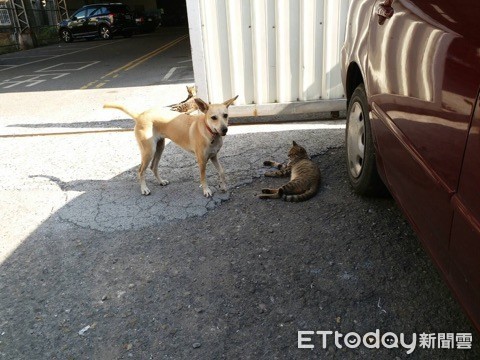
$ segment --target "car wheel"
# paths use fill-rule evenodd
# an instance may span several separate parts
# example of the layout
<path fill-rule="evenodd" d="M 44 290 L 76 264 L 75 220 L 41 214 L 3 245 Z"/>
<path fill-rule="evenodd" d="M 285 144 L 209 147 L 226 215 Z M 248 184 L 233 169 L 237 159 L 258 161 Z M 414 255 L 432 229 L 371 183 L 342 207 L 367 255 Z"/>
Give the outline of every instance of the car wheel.
<path fill-rule="evenodd" d="M 386 195 L 388 192 L 379 175 L 377 170 L 375 150 L 373 140 L 369 114 L 369 107 L 365 90 L 364 85 L 362 84 L 356 88 L 351 97 L 347 111 L 346 133 L 347 167 L 350 183 L 356 193 L 360 195 L 375 196 L 379 196 Z"/>
<path fill-rule="evenodd" d="M 68 29 L 62 29 L 60 32 L 60 36 L 62 40 L 66 43 L 69 43 L 73 41 L 73 37 L 71 33 Z"/>
<path fill-rule="evenodd" d="M 103 39 L 108 40 L 113 38 L 112 34 L 109 27 L 105 25 L 102 25 L 99 30 L 100 37 Z"/>

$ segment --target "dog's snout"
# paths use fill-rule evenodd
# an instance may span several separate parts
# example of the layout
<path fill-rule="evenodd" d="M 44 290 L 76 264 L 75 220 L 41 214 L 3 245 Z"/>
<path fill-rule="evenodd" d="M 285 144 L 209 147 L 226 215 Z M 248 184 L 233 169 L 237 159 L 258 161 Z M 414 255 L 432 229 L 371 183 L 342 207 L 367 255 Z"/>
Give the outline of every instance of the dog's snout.
<path fill-rule="evenodd" d="M 221 132 L 222 130 L 222 135 L 226 135 L 228 130 L 228 128 L 226 127 L 222 127 Z"/>

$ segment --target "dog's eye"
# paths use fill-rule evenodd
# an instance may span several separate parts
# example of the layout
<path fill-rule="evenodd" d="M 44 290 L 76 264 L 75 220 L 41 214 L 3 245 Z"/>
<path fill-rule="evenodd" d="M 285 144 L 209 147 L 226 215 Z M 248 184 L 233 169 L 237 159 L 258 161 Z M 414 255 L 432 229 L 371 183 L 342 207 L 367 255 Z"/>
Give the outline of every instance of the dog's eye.
<path fill-rule="evenodd" d="M 218 119 L 217 116 L 212 116 L 211 119 L 213 120 L 217 120 Z"/>
<path fill-rule="evenodd" d="M 228 114 L 223 114 L 223 118 L 226 119 L 228 118 Z"/>

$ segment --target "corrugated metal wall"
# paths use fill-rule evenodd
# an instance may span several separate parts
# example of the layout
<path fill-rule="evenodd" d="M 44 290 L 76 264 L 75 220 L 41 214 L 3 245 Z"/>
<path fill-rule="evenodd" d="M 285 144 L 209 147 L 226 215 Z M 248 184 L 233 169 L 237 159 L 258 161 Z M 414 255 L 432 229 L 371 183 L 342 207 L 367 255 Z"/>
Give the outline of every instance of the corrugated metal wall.
<path fill-rule="evenodd" d="M 193 63 L 196 83 L 199 89 L 199 95 L 211 102 L 220 102 L 239 94 L 236 104 L 245 105 L 236 109 L 237 115 L 267 115 L 279 113 L 295 113 L 343 110 L 345 106 L 343 89 L 340 76 L 340 51 L 343 44 L 348 7 L 350 0 L 187 0 Z"/>

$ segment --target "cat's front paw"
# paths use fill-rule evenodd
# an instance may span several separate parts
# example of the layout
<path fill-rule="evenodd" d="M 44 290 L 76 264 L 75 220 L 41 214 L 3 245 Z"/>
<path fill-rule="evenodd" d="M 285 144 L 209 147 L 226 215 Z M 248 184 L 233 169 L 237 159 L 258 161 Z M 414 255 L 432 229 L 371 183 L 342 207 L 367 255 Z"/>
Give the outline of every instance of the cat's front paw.
<path fill-rule="evenodd" d="M 277 171 L 267 171 L 269 172 L 265 172 L 264 176 L 269 177 L 279 177 L 279 175 Z"/>

